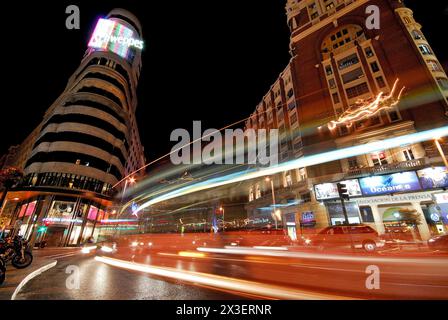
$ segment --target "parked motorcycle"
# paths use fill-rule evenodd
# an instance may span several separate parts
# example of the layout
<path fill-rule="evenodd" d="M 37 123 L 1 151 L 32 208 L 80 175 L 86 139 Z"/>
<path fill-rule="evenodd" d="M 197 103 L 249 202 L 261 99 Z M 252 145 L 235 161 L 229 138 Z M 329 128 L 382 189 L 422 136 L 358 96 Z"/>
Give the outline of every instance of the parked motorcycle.
<path fill-rule="evenodd" d="M 4 282 L 6 273 L 6 267 L 4 262 L 0 257 L 0 285 Z"/>
<path fill-rule="evenodd" d="M 29 248 L 28 242 L 20 236 L 15 236 L 13 239 L 9 238 L 5 240 L 0 240 L 0 259 L 4 260 L 5 265 L 9 260 L 13 266 L 18 269 L 22 269 L 27 267 L 31 264 L 33 260 L 33 256 Z"/>

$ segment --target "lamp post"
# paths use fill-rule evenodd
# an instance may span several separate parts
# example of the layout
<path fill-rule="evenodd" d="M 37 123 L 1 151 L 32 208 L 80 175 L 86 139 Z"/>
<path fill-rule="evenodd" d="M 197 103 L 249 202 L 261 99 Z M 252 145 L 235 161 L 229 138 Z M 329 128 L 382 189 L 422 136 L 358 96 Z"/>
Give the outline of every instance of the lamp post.
<path fill-rule="evenodd" d="M 225 229 L 225 211 L 223 207 L 221 206 L 219 209 L 219 210 L 222 214 L 223 230 L 224 233 Z"/>
<path fill-rule="evenodd" d="M 435 144 L 442 158 L 446 168 L 448 169 L 448 162 L 441 146 L 439 140 L 441 139 L 439 138 L 435 138 L 434 141 L 435 139 Z"/>
<path fill-rule="evenodd" d="M 275 223 L 275 229 L 278 229 L 277 215 L 276 208 L 276 201 L 275 197 L 274 184 L 273 179 L 269 178 L 271 177 L 266 177 L 265 180 L 266 182 L 270 182 L 271 186 L 272 197 L 273 205 L 272 215 L 273 215 Z"/>
<path fill-rule="evenodd" d="M 130 178 L 125 180 L 125 183 L 121 198 L 121 202 L 123 202 L 124 196 L 125 195 L 128 184 L 128 183 L 133 184 L 136 182 L 136 179 L 133 177 Z"/>

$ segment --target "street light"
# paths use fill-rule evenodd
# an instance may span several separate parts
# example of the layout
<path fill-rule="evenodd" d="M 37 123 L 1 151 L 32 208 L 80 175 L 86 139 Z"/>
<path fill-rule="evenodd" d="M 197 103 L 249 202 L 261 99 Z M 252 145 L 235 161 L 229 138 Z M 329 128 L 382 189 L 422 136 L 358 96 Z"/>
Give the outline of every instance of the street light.
<path fill-rule="evenodd" d="M 270 182 L 271 184 L 272 199 L 273 203 L 273 211 L 272 209 L 273 216 L 275 223 L 275 229 L 278 229 L 278 225 L 276 213 L 276 203 L 274 187 L 274 181 L 270 177 L 266 177 L 265 180 L 266 182 Z"/>
<path fill-rule="evenodd" d="M 129 182 L 131 185 L 134 184 L 136 181 L 137 180 L 133 177 L 130 178 L 125 180 L 125 183 L 124 188 L 122 194 L 121 200 L 123 203 L 124 195 L 125 195 L 128 184 Z"/>
<path fill-rule="evenodd" d="M 225 231 L 225 212 L 223 207 L 221 206 L 219 209 L 219 210 L 222 214 L 223 227 L 223 231 Z"/>

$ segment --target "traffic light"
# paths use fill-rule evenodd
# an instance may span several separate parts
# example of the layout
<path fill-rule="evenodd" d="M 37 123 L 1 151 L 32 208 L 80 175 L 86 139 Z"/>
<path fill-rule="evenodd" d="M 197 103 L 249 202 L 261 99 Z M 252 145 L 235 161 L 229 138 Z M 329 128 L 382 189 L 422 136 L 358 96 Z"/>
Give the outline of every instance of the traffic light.
<path fill-rule="evenodd" d="M 349 194 L 348 191 L 346 184 L 341 183 L 337 183 L 337 187 L 340 198 L 344 200 L 350 200 Z"/>

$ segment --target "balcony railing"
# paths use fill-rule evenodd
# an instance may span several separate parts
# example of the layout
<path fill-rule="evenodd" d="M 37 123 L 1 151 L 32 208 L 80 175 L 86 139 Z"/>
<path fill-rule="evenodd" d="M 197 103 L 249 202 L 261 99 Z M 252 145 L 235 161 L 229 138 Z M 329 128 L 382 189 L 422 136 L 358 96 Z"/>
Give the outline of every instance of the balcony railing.
<path fill-rule="evenodd" d="M 426 158 L 417 159 L 413 160 L 382 165 L 378 166 L 361 168 L 352 168 L 348 170 L 347 176 L 357 176 L 377 174 L 387 173 L 391 173 L 399 171 L 415 169 L 426 165 Z"/>

